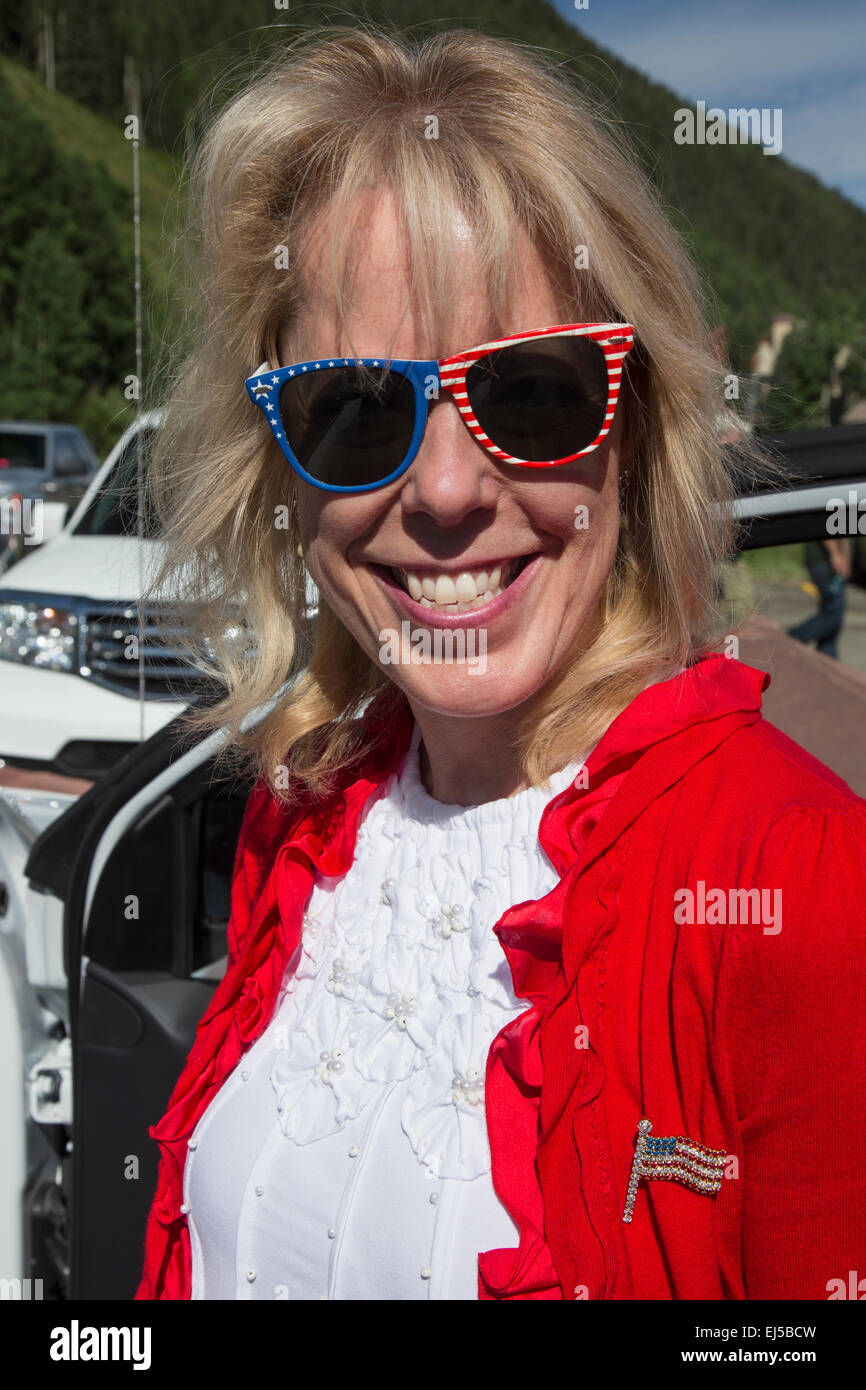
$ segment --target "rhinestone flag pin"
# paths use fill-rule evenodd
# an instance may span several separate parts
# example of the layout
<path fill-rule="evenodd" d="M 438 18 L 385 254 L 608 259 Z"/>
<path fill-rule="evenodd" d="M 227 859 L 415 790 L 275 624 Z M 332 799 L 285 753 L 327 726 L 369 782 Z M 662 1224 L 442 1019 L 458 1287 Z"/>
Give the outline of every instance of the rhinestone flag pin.
<path fill-rule="evenodd" d="M 712 1195 L 718 1192 L 721 1186 L 726 1155 L 723 1151 L 712 1150 L 684 1136 L 658 1137 L 652 1135 L 652 1122 L 644 1117 L 639 1123 L 634 1157 L 632 1165 L 623 1219 L 627 1223 L 631 1223 L 638 1184 L 641 1179 L 677 1181 L 694 1191 Z"/>

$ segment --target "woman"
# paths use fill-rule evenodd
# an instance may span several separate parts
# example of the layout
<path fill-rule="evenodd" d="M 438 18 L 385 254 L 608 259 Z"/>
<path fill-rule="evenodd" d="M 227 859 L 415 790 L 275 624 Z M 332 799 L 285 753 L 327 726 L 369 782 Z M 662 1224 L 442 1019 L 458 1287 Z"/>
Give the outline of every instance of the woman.
<path fill-rule="evenodd" d="M 227 749 L 256 766 L 235 860 L 227 969 L 155 1137 L 163 1154 L 139 1298 L 825 1299 L 831 1279 L 864 1266 L 859 1107 L 865 1097 L 861 1016 L 865 807 L 837 777 L 760 718 L 765 675 L 712 652 L 716 568 L 730 546 L 729 490 L 716 427 L 717 380 L 691 264 L 627 155 L 570 85 L 529 50 L 465 32 L 411 44 L 392 36 L 351 31 L 301 46 L 222 112 L 200 151 L 194 179 L 203 221 L 195 350 L 180 377 L 152 476 L 176 583 L 185 576 L 227 696 L 189 721 L 199 731 L 228 725 Z M 312 654 L 304 650 L 306 577 L 321 595 Z"/>

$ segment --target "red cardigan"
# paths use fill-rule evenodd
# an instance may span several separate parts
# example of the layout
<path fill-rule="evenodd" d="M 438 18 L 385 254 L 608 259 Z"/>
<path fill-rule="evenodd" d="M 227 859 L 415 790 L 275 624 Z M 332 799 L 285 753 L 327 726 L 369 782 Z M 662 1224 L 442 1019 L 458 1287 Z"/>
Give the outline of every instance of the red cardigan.
<path fill-rule="evenodd" d="M 530 1007 L 496 1035 L 487 1058 L 485 1100 L 494 1186 L 521 1232 L 519 1247 L 479 1253 L 480 1299 L 825 1299 L 853 1269 L 866 1276 L 866 1167 L 862 1155 L 866 1084 L 866 805 L 834 774 L 760 717 L 760 698 L 769 676 L 717 655 L 640 694 L 610 727 L 587 762 L 586 777 L 549 802 L 538 838 L 562 877 L 547 897 L 511 907 L 494 928 L 511 967 L 515 991 Z M 369 716 L 372 753 L 330 800 L 282 806 L 260 781 L 249 796 L 235 858 L 227 972 L 200 1024 L 194 1046 L 162 1120 L 150 1131 L 163 1151 L 137 1299 L 189 1298 L 192 1260 L 186 1220 L 180 1209 L 187 1140 L 208 1102 L 272 1017 L 281 980 L 295 949 L 315 873 L 342 874 L 351 866 L 360 814 L 405 756 L 412 723 L 407 707 L 397 723 Z M 655 1135 L 685 1136 L 727 1155 L 726 1176 L 716 1196 L 669 1181 L 640 1181 L 630 1224 L 622 1221 L 638 1120 L 650 1118 Z M 761 915 L 744 908 L 748 889 L 764 890 Z"/>

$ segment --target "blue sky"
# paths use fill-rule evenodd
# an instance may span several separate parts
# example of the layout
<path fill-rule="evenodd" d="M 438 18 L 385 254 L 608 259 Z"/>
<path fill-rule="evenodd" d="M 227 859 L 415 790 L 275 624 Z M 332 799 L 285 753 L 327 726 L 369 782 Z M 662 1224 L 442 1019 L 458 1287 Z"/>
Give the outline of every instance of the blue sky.
<path fill-rule="evenodd" d="M 557 10 L 594 42 L 690 101 L 705 100 L 708 106 L 782 108 L 783 158 L 806 169 L 866 209 L 866 3 L 862 0 L 762 0 L 757 4 L 734 0 L 724 4 L 687 0 L 590 0 L 587 10 L 575 10 L 573 0 L 551 0 Z"/>

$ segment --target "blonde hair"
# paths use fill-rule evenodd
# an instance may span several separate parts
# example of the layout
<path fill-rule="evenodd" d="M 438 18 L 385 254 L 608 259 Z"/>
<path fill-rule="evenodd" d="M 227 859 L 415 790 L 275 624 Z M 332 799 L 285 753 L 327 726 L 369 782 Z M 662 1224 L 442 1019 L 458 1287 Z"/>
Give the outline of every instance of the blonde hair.
<path fill-rule="evenodd" d="M 718 566 L 732 546 L 731 489 L 720 440 L 721 369 L 710 349 L 703 293 L 693 265 L 618 131 L 552 63 L 530 47 L 461 30 L 417 39 L 375 28 L 301 37 L 216 117 L 196 153 L 190 175 L 194 244 L 189 302 L 193 348 L 176 373 L 147 484 L 166 539 L 165 560 L 147 593 L 163 590 L 185 605 L 185 639 L 197 667 L 218 683 L 219 701 L 184 712 L 183 724 L 196 737 L 226 725 L 228 737 L 220 757 L 234 756 L 285 799 L 285 780 L 317 792 L 366 750 L 361 710 L 374 698 L 397 705 L 404 698 L 322 601 L 313 641 L 305 628 L 305 575 L 299 551 L 294 477 L 242 383 L 263 358 L 277 364 L 277 334 L 295 323 L 304 295 L 304 251 L 317 218 L 330 207 L 330 272 L 337 304 L 342 305 L 352 258 L 350 211 L 358 195 L 386 184 L 393 192 L 405 227 L 417 304 L 439 353 L 453 257 L 447 226 L 456 211 L 469 221 L 485 275 L 492 312 L 501 322 L 507 305 L 515 228 L 524 229 L 543 256 L 571 321 L 626 321 L 637 329 L 620 399 L 629 464 L 617 554 L 588 637 L 530 702 L 519 729 L 517 750 L 526 776 L 535 784 L 595 741 L 648 681 L 676 671 L 710 649 Z M 254 709 L 271 701 L 272 708 L 254 727 L 240 727 Z M 438 119 L 438 139 L 424 138 L 429 116 Z M 588 267 L 574 264 L 580 245 L 588 249 Z"/>

